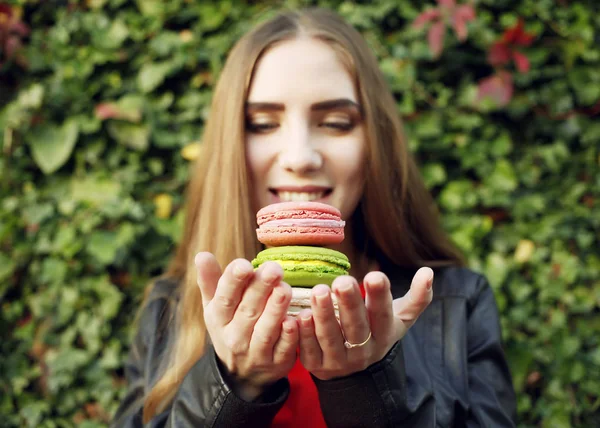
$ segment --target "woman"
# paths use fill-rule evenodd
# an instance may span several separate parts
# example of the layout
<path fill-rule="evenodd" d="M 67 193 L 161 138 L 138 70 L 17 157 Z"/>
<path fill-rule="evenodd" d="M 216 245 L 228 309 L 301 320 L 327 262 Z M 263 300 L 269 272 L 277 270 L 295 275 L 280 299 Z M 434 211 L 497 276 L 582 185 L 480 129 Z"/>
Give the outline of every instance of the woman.
<path fill-rule="evenodd" d="M 144 304 L 139 329 L 126 369 L 130 389 L 115 417 L 114 426 L 280 426 L 513 426 L 515 398 L 501 343 L 498 315 L 492 291 L 484 278 L 462 267 L 462 259 L 440 227 L 430 198 L 406 146 L 393 98 L 366 43 L 356 31 L 332 12 L 313 9 L 282 14 L 244 36 L 231 52 L 215 90 L 211 113 L 204 132 L 204 151 L 190 183 L 184 237 L 167 274 L 154 284 Z M 312 290 L 311 307 L 294 318 L 285 316 L 291 293 L 278 265 L 266 263 L 254 273 L 249 262 L 261 248 L 255 236 L 255 213 L 263 206 L 283 200 L 318 200 L 338 207 L 347 223 L 346 239 L 337 249 L 347 254 L 352 264 L 351 276 L 337 278 L 332 287 L 340 302 L 340 323 L 335 319 L 329 287 L 317 286 Z M 431 287 L 435 271 L 435 298 Z"/>

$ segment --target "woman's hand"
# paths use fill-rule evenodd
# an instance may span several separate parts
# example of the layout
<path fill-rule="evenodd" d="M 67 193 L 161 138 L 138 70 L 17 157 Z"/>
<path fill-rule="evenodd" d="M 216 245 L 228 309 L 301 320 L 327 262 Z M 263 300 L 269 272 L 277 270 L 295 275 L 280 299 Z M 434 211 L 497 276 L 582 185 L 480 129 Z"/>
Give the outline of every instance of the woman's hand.
<path fill-rule="evenodd" d="M 287 375 L 295 363 L 299 337 L 297 323 L 293 318 L 286 315 L 291 297 L 291 287 L 282 281 L 283 269 L 275 262 L 264 263 L 255 273 L 250 262 L 243 259 L 237 259 L 230 263 L 222 274 L 220 266 L 213 255 L 209 253 L 198 253 L 195 260 L 199 288 L 201 292 L 206 326 L 216 353 L 227 372 L 225 376 L 233 389 L 241 398 L 250 401 L 260 395 L 266 387 Z"/>
<path fill-rule="evenodd" d="M 329 287 L 320 285 L 313 288 L 311 299 L 311 308 L 300 312 L 297 319 L 300 330 L 300 358 L 305 368 L 318 378 L 324 380 L 345 376 L 362 370 L 384 358 L 394 344 L 402 338 L 432 300 L 432 290 L 433 272 L 430 268 L 421 268 L 414 276 L 410 289 L 404 297 L 393 300 L 387 276 L 380 272 L 372 272 L 365 276 L 363 283 L 366 291 L 366 300 L 363 301 L 357 281 L 353 277 L 347 276 L 337 277 L 331 288 L 338 298 L 340 321 L 336 320 Z M 345 344 L 346 340 L 350 344 L 365 344 L 348 348 Z"/>

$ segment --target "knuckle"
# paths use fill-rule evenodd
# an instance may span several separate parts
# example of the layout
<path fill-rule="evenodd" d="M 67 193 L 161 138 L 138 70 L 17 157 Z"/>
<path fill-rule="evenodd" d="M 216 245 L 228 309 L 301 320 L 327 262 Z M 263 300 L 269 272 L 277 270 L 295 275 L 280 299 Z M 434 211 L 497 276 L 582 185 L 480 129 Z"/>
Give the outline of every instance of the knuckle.
<path fill-rule="evenodd" d="M 222 295 L 218 295 L 216 299 L 219 306 L 220 306 L 226 309 L 233 309 L 235 304 L 233 299 L 229 296 Z"/>
<path fill-rule="evenodd" d="M 280 291 L 276 290 L 272 294 L 269 300 L 269 308 L 272 313 L 279 314 L 283 308 L 287 307 L 289 301 L 288 296 Z"/>
<path fill-rule="evenodd" d="M 241 314 L 245 318 L 251 321 L 255 321 L 259 318 L 260 313 L 257 308 L 253 305 L 245 303 L 241 303 L 238 308 L 238 310 Z"/>
<path fill-rule="evenodd" d="M 255 331 L 253 335 L 253 338 L 259 345 L 266 346 L 272 345 L 275 341 L 275 334 L 272 332 L 259 331 Z"/>
<path fill-rule="evenodd" d="M 300 336 L 304 341 L 309 340 L 314 338 L 314 334 L 312 330 L 308 328 L 301 328 L 300 331 Z"/>
<path fill-rule="evenodd" d="M 347 365 L 336 359 L 334 359 L 330 361 L 328 365 L 328 369 L 334 372 L 340 373 L 347 369 Z"/>
<path fill-rule="evenodd" d="M 241 355 L 246 353 L 248 348 L 247 341 L 235 334 L 230 334 L 225 336 L 224 342 L 226 346 L 233 355 Z"/>
<path fill-rule="evenodd" d="M 307 347 L 305 347 L 304 352 L 305 357 L 312 361 L 313 360 L 317 359 L 316 358 L 319 354 L 316 348 L 317 347 L 311 346 Z"/>
<path fill-rule="evenodd" d="M 290 354 L 290 349 L 286 348 L 278 348 L 280 349 L 276 349 L 273 353 L 273 360 L 275 364 L 281 364 L 288 359 L 288 358 Z"/>
<path fill-rule="evenodd" d="M 425 310 L 423 309 L 431 302 L 432 298 L 431 294 L 429 293 L 426 295 L 422 296 L 418 299 L 417 300 L 417 304 L 419 305 L 421 310 Z"/>
<path fill-rule="evenodd" d="M 355 313 L 360 310 L 362 304 L 363 305 L 365 304 L 354 299 L 350 298 L 343 298 L 341 302 L 348 312 Z"/>
<path fill-rule="evenodd" d="M 323 335 L 323 336 L 319 338 L 319 344 L 320 342 L 322 348 L 335 348 L 339 344 L 338 341 L 331 336 L 329 335 Z"/>

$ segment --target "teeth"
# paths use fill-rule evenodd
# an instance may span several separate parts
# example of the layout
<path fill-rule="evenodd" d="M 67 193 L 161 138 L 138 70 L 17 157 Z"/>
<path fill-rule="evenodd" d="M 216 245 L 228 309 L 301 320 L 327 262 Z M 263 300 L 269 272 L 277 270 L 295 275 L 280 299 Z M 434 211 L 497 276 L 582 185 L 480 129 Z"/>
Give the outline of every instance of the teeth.
<path fill-rule="evenodd" d="M 278 193 L 279 196 L 282 201 L 311 201 L 316 200 L 322 198 L 325 194 L 325 192 L 291 192 L 283 191 Z"/>

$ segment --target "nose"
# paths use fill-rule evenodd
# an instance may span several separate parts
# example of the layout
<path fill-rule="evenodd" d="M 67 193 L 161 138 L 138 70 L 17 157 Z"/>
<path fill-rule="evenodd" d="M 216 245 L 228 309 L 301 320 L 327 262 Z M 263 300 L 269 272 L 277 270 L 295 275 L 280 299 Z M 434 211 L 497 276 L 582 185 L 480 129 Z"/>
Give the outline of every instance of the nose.
<path fill-rule="evenodd" d="M 285 139 L 287 140 L 278 156 L 278 161 L 281 166 L 288 171 L 298 174 L 305 174 L 319 170 L 323 164 L 323 158 L 312 142 L 308 130 L 300 130 L 296 129 Z"/>

